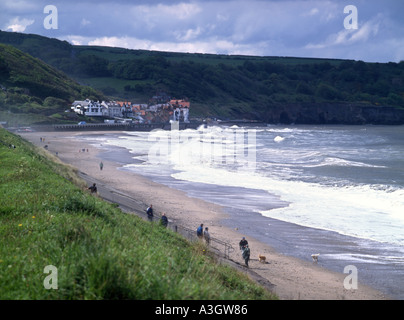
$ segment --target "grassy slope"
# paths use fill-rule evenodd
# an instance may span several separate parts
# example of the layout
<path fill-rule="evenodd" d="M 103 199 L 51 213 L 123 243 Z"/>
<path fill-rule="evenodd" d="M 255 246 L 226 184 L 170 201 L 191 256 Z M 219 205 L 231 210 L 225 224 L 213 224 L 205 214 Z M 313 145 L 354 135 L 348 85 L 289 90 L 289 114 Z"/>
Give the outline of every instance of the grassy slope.
<path fill-rule="evenodd" d="M 71 102 L 77 99 L 85 97 L 97 97 L 102 95 L 97 93 L 93 88 L 81 86 L 60 71 L 38 59 L 31 56 L 9 45 L 0 44 L 0 83 L 8 89 L 7 92 L 0 90 L 0 110 L 6 110 L 13 113 L 29 115 L 35 122 L 46 121 L 47 117 L 59 112 L 62 112 L 70 107 Z M 2 117 L 7 118 L 6 113 Z M 52 122 L 58 121 L 54 118 Z"/>
<path fill-rule="evenodd" d="M 74 182 L 75 174 L 71 168 L 51 160 L 45 151 L 37 149 L 20 138 L 0 129 L 0 229 L 0 299 L 269 299 L 274 298 L 267 292 L 231 268 L 215 264 L 212 258 L 202 254 L 204 248 L 199 244 L 192 244 L 176 234 L 159 226 L 148 223 L 135 216 L 125 214 L 112 205 L 90 195 Z M 43 268 L 51 264 L 58 268 L 58 290 L 46 290 L 43 285 L 46 275 Z M 9 143 L 15 145 L 16 149 L 8 148 Z"/>
<path fill-rule="evenodd" d="M 82 91 L 86 89 L 93 94 L 96 92 L 90 88 L 84 88 L 61 72 L 40 60 L 33 57 L 9 45 L 0 44 L 0 57 L 4 69 L 1 75 L 3 84 L 11 86 L 15 86 L 29 89 L 31 95 L 39 98 L 44 99 L 50 96 L 69 101 L 81 95 Z"/>
<path fill-rule="evenodd" d="M 5 60 L 9 74 L 9 78 L 5 80 L 7 84 L 23 85 L 24 86 L 31 90 L 33 95 L 45 98 L 54 94 L 63 98 L 69 99 L 80 91 L 79 86 L 60 72 L 52 68 L 39 60 L 34 58 L 11 46 L 0 44 L 0 57 Z"/>

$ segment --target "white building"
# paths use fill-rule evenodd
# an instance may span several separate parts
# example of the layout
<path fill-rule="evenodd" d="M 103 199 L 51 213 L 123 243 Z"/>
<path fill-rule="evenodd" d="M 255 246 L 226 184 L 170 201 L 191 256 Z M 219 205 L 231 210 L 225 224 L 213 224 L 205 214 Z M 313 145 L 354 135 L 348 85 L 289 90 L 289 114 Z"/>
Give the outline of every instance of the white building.
<path fill-rule="evenodd" d="M 103 117 L 111 117 L 109 118 L 121 117 L 123 116 L 122 107 L 114 101 L 110 101 L 106 102 L 104 100 L 101 104 L 99 101 L 95 102 L 87 99 L 83 101 L 74 101 L 72 105 L 71 109 L 78 114 L 83 115 L 94 117 L 100 116 Z"/>
<path fill-rule="evenodd" d="M 77 114 L 84 115 L 85 109 L 91 102 L 89 99 L 87 99 L 83 101 L 74 101 L 72 104 L 71 110 L 77 113 Z"/>
<path fill-rule="evenodd" d="M 96 102 L 91 101 L 88 105 L 84 107 L 84 114 L 87 116 L 93 116 L 91 117 L 98 116 L 105 116 L 105 110 L 104 112 L 105 107 L 100 103 L 98 101 Z"/>
<path fill-rule="evenodd" d="M 186 108 L 175 108 L 173 112 L 173 120 L 176 121 L 182 121 L 186 123 L 189 123 L 189 108 L 185 107 Z"/>
<path fill-rule="evenodd" d="M 125 102 L 123 103 L 121 103 L 121 112 L 123 117 L 128 118 L 133 117 L 133 112 L 131 103 Z"/>
<path fill-rule="evenodd" d="M 104 101 L 100 104 L 103 106 L 104 116 L 113 118 L 117 117 L 121 118 L 123 115 L 121 106 L 114 101 L 110 101 L 106 102 Z"/>
<path fill-rule="evenodd" d="M 87 99 L 83 101 L 74 101 L 72 105 L 71 109 L 78 114 L 82 115 L 93 116 L 103 116 L 103 108 L 99 102 L 95 102 L 88 99 Z"/>

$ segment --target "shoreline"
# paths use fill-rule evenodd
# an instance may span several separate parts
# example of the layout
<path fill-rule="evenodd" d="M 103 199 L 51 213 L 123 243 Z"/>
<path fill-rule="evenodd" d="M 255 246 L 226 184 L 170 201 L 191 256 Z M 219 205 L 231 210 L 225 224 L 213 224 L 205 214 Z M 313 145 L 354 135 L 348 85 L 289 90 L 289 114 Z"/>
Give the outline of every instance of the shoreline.
<path fill-rule="evenodd" d="M 343 285 L 346 274 L 335 272 L 307 261 L 279 253 L 272 247 L 247 234 L 235 229 L 232 224 L 225 223 L 232 217 L 223 206 L 189 196 L 185 191 L 181 191 L 153 181 L 145 177 L 126 170 L 122 169 L 125 155 L 130 156 L 129 151 L 116 149 L 122 157 L 122 162 L 104 155 L 110 151 L 95 147 L 89 141 L 85 142 L 81 140 L 80 136 L 88 136 L 89 132 L 31 132 L 20 135 L 41 148 L 46 144 L 49 151 L 54 154 L 58 152 L 60 160 L 75 167 L 80 171 L 116 189 L 124 192 L 146 204 L 152 204 L 157 213 L 165 212 L 169 218 L 179 224 L 194 230 L 202 223 L 209 228 L 211 236 L 230 243 L 235 250 L 230 256 L 231 260 L 242 263 L 241 255 L 238 249 L 238 243 L 242 236 L 246 236 L 252 250 L 249 268 L 274 285 L 273 292 L 278 295 L 280 299 L 288 300 L 292 299 L 313 300 L 380 300 L 390 298 L 381 292 L 360 283 L 358 289 L 346 290 Z M 120 132 L 91 132 L 94 137 L 113 134 L 124 135 Z M 266 255 L 268 263 L 264 265 L 258 261 L 258 254 Z M 100 171 L 99 164 L 102 158 L 105 167 Z M 40 137 L 45 137 L 45 142 L 40 141 Z M 90 151 L 78 152 L 83 149 Z"/>

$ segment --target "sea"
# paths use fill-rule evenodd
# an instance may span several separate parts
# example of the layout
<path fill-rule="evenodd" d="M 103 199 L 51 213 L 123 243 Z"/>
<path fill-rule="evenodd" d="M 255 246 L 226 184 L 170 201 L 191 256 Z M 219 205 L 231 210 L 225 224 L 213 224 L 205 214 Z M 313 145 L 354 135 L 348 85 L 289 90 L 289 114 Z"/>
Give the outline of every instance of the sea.
<path fill-rule="evenodd" d="M 368 284 L 394 299 L 404 300 L 404 126 L 344 126 L 268 125 L 255 127 L 223 126 L 203 126 L 195 129 L 163 131 L 113 133 L 97 137 L 87 137 L 95 144 L 105 150 L 100 157 L 113 159 L 116 148 L 128 151 L 131 157 L 119 158 L 123 166 L 120 170 L 129 170 L 147 177 L 155 181 L 186 192 L 191 196 L 222 205 L 229 217 L 222 224 L 232 228 L 238 228 L 240 234 L 253 237 L 275 248 L 278 252 L 312 262 L 311 254 L 320 254 L 318 264 L 326 268 L 352 276 L 354 270 L 360 284 Z M 355 285 L 346 289 L 355 290 Z"/>

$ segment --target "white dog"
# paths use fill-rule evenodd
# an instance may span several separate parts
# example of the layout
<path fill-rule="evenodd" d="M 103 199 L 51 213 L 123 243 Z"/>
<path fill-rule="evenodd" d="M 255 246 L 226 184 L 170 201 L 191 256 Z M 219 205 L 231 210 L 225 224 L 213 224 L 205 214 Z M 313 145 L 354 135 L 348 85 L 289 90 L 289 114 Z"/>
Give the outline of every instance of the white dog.
<path fill-rule="evenodd" d="M 318 262 L 318 258 L 320 254 L 319 253 L 317 254 L 312 254 L 311 256 L 313 260 L 313 262 L 317 263 Z"/>

